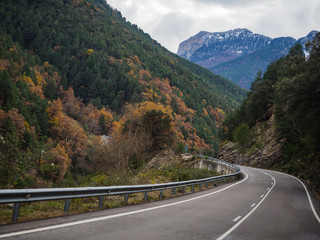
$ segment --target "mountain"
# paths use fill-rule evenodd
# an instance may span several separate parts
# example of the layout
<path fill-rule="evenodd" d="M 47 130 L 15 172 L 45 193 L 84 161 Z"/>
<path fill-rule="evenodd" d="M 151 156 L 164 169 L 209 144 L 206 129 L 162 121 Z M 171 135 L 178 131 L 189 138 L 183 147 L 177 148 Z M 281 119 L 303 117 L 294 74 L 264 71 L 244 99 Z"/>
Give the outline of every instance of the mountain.
<path fill-rule="evenodd" d="M 211 33 L 203 31 L 181 43 L 177 54 L 184 58 L 209 69 L 213 72 L 222 76 L 230 80 L 240 86 L 246 89 L 250 88 L 252 82 L 256 76 L 258 71 L 264 72 L 269 63 L 287 54 L 290 48 L 297 43 L 305 44 L 307 41 L 312 40 L 317 31 L 312 31 L 305 37 L 298 40 L 291 37 L 282 37 L 273 39 L 259 34 L 255 34 L 247 29 L 237 29 L 228 31 Z"/>
<path fill-rule="evenodd" d="M 101 171 L 108 173 L 134 171 L 144 164 L 150 156 L 161 148 L 169 146 L 180 151 L 187 145 L 191 151 L 216 154 L 220 142 L 221 124 L 226 114 L 236 108 L 245 97 L 246 91 L 225 79 L 168 51 L 137 26 L 132 24 L 103 0 L 84 0 L 10 1 L 0 1 L 0 156 L 0 186 L 9 187 L 46 186 L 76 180 L 78 174 L 93 174 Z"/>

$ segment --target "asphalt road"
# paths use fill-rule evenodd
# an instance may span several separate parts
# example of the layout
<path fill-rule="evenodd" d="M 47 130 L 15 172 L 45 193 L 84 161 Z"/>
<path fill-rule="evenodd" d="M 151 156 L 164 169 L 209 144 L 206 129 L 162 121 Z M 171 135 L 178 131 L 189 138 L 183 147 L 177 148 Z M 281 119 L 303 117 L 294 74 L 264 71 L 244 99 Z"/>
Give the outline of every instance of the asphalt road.
<path fill-rule="evenodd" d="M 244 178 L 239 181 L 217 187 L 212 189 L 162 201 L 130 206 L 84 214 L 75 215 L 25 223 L 15 224 L 0 227 L 0 238 L 9 239 L 72 239 L 116 240 L 133 239 L 142 240 L 149 239 L 182 240 L 194 239 L 198 240 L 205 239 L 244 239 L 248 240 L 267 239 L 282 239 L 307 240 L 320 239 L 320 204 L 318 200 L 311 196 L 300 181 L 288 175 L 272 171 L 242 167 Z"/>

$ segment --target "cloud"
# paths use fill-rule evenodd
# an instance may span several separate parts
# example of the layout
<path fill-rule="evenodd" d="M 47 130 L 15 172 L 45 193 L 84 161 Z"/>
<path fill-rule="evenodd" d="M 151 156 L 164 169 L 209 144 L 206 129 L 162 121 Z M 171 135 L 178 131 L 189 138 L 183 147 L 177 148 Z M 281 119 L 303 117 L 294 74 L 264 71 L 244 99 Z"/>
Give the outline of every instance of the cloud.
<path fill-rule="evenodd" d="M 118 9 L 126 19 L 132 23 L 137 25 L 152 36 L 156 40 L 171 51 L 176 52 L 179 44 L 181 42 L 203 30 L 213 32 L 225 31 L 237 28 L 247 28 L 256 33 L 262 34 L 270 37 L 291 36 L 297 38 L 304 36 L 311 30 L 320 30 L 320 0 L 314 0 L 303 1 L 299 0 L 154 0 L 150 1 L 140 0 L 106 0 L 110 5 Z"/>
<path fill-rule="evenodd" d="M 152 27 L 152 31 L 150 34 L 158 41 L 171 50 L 177 51 L 177 47 L 181 40 L 182 39 L 190 37 L 191 31 L 194 27 L 194 23 L 193 18 L 189 15 L 178 12 L 172 12 L 168 13 L 159 18 L 156 22 Z"/>
<path fill-rule="evenodd" d="M 256 3 L 260 3 L 267 0 L 192 0 L 195 4 L 200 3 L 207 5 L 220 5 L 228 7 L 237 6 L 242 6 L 251 5 Z"/>

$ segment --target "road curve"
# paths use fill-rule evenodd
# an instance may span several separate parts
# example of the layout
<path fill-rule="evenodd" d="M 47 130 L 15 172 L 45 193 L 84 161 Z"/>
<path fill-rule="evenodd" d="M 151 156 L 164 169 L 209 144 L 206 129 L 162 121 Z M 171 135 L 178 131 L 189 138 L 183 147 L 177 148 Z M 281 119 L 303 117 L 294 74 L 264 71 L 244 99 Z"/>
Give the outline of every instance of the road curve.
<path fill-rule="evenodd" d="M 309 193 L 301 181 L 289 175 L 273 171 L 241 167 L 245 177 L 242 180 L 217 187 L 209 190 L 161 201 L 83 214 L 74 215 L 32 222 L 0 226 L 0 239 L 92 239 L 96 240 L 129 239 L 135 239 L 139 240 L 146 239 L 179 239 L 183 240 L 194 239 L 198 240 L 205 239 L 253 239 L 281 239 L 307 240 L 320 239 L 320 202 Z"/>

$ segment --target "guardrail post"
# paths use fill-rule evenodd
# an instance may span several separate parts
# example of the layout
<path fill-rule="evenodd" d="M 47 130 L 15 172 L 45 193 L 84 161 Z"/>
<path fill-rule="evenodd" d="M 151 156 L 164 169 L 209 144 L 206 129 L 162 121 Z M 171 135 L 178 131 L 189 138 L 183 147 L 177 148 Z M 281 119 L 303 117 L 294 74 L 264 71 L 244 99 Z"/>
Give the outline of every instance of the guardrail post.
<path fill-rule="evenodd" d="M 163 190 L 160 190 L 159 198 L 162 199 L 163 197 Z"/>
<path fill-rule="evenodd" d="M 175 190 L 177 189 L 173 188 L 172 191 L 172 195 L 175 195 Z"/>
<path fill-rule="evenodd" d="M 148 197 L 148 192 L 145 192 L 144 197 L 144 201 L 147 201 Z"/>
<path fill-rule="evenodd" d="M 99 199 L 99 208 L 102 208 L 103 206 L 103 204 L 104 196 L 100 196 Z"/>
<path fill-rule="evenodd" d="M 70 199 L 67 199 L 65 200 L 64 213 L 68 213 L 70 204 Z"/>
<path fill-rule="evenodd" d="M 191 191 L 193 194 L 194 190 L 194 184 L 192 184 L 192 188 Z"/>
<path fill-rule="evenodd" d="M 206 188 L 208 188 L 208 184 L 210 183 L 206 182 Z"/>
<path fill-rule="evenodd" d="M 199 191 L 203 190 L 202 189 L 202 183 L 200 183 L 199 186 Z"/>
<path fill-rule="evenodd" d="M 124 201 L 125 205 L 127 205 L 128 204 L 129 194 L 125 194 Z"/>
<path fill-rule="evenodd" d="M 12 218 L 12 223 L 16 223 L 18 219 L 20 206 L 20 203 L 15 203 L 14 206 Z"/>
<path fill-rule="evenodd" d="M 182 188 L 182 192 L 184 195 L 185 191 L 185 186 L 183 186 Z"/>

